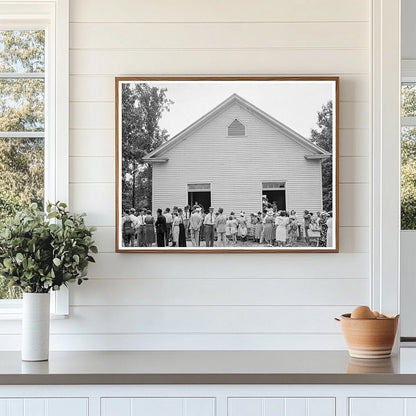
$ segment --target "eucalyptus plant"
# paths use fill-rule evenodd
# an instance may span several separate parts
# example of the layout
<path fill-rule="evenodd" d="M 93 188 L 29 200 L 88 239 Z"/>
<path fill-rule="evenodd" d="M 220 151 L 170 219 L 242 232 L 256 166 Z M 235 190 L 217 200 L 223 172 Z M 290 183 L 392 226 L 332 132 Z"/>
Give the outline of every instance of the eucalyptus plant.
<path fill-rule="evenodd" d="M 46 208 L 46 213 L 39 210 L 37 204 L 33 204 L 20 211 L 0 225 L 0 276 L 7 281 L 9 286 L 16 286 L 29 293 L 46 293 L 51 290 L 57 290 L 63 285 L 67 286 L 69 282 L 76 282 L 80 285 L 86 278 L 89 262 L 96 262 L 91 254 L 98 252 L 92 237 L 95 229 L 87 226 L 84 221 L 85 213 L 78 215 L 69 212 L 66 204 L 58 202 L 54 204 L 49 203 Z"/>

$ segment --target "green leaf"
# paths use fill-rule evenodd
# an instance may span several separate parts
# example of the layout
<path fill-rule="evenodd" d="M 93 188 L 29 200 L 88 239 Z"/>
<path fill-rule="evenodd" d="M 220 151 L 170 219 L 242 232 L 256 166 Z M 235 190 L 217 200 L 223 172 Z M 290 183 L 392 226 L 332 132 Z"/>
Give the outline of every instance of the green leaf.
<path fill-rule="evenodd" d="M 72 227 L 74 224 L 72 220 L 68 219 L 64 222 L 65 226 Z"/>
<path fill-rule="evenodd" d="M 53 262 L 55 265 L 55 266 L 59 267 L 61 264 L 61 260 L 59 258 L 55 258 L 54 257 Z"/>
<path fill-rule="evenodd" d="M 90 247 L 91 252 L 95 254 L 99 253 L 98 252 L 98 248 L 97 247 L 93 245 L 93 246 Z"/>

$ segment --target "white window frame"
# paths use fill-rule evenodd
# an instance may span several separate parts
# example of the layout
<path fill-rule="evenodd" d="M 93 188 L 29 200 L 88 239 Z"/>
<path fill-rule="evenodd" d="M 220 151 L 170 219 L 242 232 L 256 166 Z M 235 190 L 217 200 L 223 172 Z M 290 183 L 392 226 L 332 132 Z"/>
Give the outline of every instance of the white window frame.
<path fill-rule="evenodd" d="M 0 30 L 12 30 L 37 29 L 46 31 L 45 42 L 45 181 L 45 201 L 57 201 L 68 202 L 69 196 L 69 176 L 68 172 L 69 134 L 69 0 L 0 0 Z M 62 287 L 60 291 L 51 291 L 51 312 L 53 316 L 66 316 L 69 312 L 69 297 L 67 288 Z M 0 300 L 0 319 L 21 318 L 22 300 Z"/>
<path fill-rule="evenodd" d="M 408 267 L 408 260 L 405 256 L 409 255 L 410 243 L 416 233 L 416 230 L 401 230 L 401 242 L 403 250 L 401 254 L 401 264 L 404 266 L 401 272 L 401 282 L 402 286 L 400 299 L 402 316 L 401 321 L 401 335 L 405 338 L 413 338 L 414 332 L 414 325 L 411 323 L 414 310 L 414 301 L 412 295 L 410 279 L 414 279 Z M 416 84 L 416 60 L 402 60 L 401 83 L 412 83 Z M 416 128 L 416 116 L 409 117 L 401 117 L 401 127 L 412 127 Z M 415 342 L 406 340 L 408 341 L 402 341 L 401 346 L 411 347 L 415 347 Z"/>
<path fill-rule="evenodd" d="M 400 40 L 401 26 L 401 6 L 399 1 L 381 0 L 373 0 L 371 4 L 372 25 L 371 38 L 372 62 L 372 76 L 370 113 L 372 141 L 371 152 L 372 175 L 371 188 L 372 201 L 370 209 L 371 227 L 371 258 L 370 263 L 371 277 L 370 297 L 369 302 L 371 309 L 387 313 L 400 313 L 400 114 L 401 58 L 400 54 L 401 44 Z M 399 347 L 397 342 L 395 350 Z"/>

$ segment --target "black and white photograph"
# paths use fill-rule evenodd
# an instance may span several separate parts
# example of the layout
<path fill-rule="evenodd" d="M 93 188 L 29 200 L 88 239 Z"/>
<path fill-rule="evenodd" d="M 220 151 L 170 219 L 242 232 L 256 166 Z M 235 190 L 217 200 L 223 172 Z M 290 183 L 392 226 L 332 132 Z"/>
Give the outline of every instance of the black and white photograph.
<path fill-rule="evenodd" d="M 338 77 L 284 77 L 178 78 L 116 78 L 116 192 L 116 246 L 118 252 L 174 251 L 273 252 L 338 252 L 337 166 L 338 158 Z"/>

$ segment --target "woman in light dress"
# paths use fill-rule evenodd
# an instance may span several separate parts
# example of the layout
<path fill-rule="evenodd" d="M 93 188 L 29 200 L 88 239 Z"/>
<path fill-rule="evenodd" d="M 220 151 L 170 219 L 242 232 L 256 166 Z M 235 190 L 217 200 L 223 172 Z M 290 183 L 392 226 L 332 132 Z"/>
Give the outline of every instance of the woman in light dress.
<path fill-rule="evenodd" d="M 262 214 L 263 213 L 259 212 L 257 214 L 257 221 L 255 225 L 255 233 L 254 237 L 256 242 L 260 243 L 262 231 L 263 231 L 263 221 Z"/>
<path fill-rule="evenodd" d="M 234 217 L 230 216 L 228 218 L 227 216 L 226 227 L 226 236 L 227 246 L 230 242 L 231 239 L 232 241 L 232 233 L 231 231 L 233 223 L 233 218 Z"/>
<path fill-rule="evenodd" d="M 269 209 L 266 214 L 263 220 L 263 238 L 265 242 L 268 246 L 272 246 L 273 234 L 273 225 L 274 221 L 273 216 L 273 210 Z"/>
<path fill-rule="evenodd" d="M 172 231 L 172 242 L 173 240 L 172 247 L 179 246 L 179 238 L 180 226 L 181 220 L 178 214 L 178 212 L 174 212 L 173 216 Z"/>
<path fill-rule="evenodd" d="M 286 215 L 286 211 L 280 211 L 280 215 L 277 216 L 275 221 L 276 229 L 276 240 L 277 244 L 279 247 L 283 247 L 286 245 L 287 235 L 287 227 L 289 223 L 289 219 Z"/>
<path fill-rule="evenodd" d="M 234 246 L 235 245 L 237 244 L 237 235 L 238 221 L 235 217 L 233 211 L 230 216 L 230 228 L 231 238 Z"/>
<path fill-rule="evenodd" d="M 330 212 L 328 213 L 329 217 L 327 220 L 327 227 L 328 225 L 327 234 L 327 247 L 332 247 L 333 243 L 333 223 L 332 212 Z"/>
<path fill-rule="evenodd" d="M 298 220 L 295 209 L 290 211 L 289 219 L 289 223 L 290 227 L 288 227 L 288 233 L 290 228 L 291 233 L 289 233 L 289 239 L 292 239 L 291 244 L 293 245 L 298 236 Z M 292 225 L 293 221 L 296 225 L 296 230 L 294 225 L 293 227 Z M 300 237 L 300 232 L 299 235 Z"/>
<path fill-rule="evenodd" d="M 238 236 L 240 237 L 242 241 L 246 241 L 247 234 L 248 230 L 247 225 L 247 221 L 245 217 L 245 213 L 241 211 L 240 216 L 238 219 Z"/>
<path fill-rule="evenodd" d="M 295 246 L 296 239 L 297 235 L 298 227 L 297 223 L 293 217 L 291 215 L 289 218 L 289 223 L 287 227 L 288 241 L 288 246 L 292 247 Z"/>

